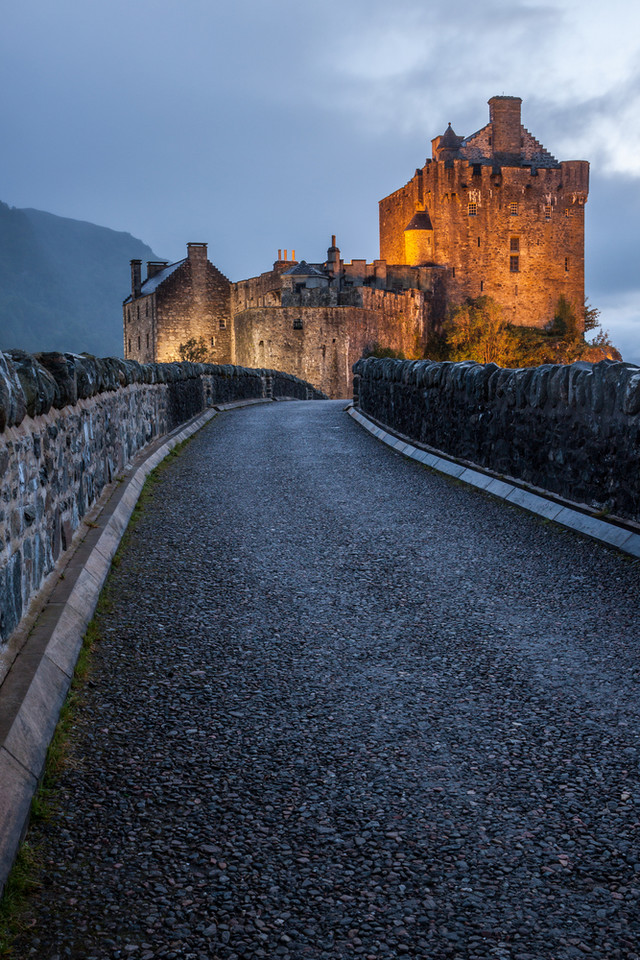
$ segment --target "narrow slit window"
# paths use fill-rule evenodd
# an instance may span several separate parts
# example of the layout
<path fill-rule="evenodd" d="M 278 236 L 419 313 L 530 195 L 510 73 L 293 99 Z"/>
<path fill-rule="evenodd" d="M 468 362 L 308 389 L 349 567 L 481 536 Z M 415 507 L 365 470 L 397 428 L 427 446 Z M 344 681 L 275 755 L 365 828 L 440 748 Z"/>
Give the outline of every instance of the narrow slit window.
<path fill-rule="evenodd" d="M 567 257 L 565 257 L 564 262 L 564 266 L 565 272 L 569 272 L 569 258 Z"/>

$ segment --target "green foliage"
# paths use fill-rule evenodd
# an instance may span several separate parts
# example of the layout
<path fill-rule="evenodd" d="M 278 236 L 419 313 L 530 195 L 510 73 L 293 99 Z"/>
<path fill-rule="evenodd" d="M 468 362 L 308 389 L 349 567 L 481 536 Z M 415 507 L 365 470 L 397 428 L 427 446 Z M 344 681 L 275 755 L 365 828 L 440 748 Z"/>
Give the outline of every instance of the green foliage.
<path fill-rule="evenodd" d="M 364 358 L 368 357 L 402 359 L 407 359 L 404 353 L 382 345 L 377 341 L 366 347 L 363 351 L 362 357 Z"/>
<path fill-rule="evenodd" d="M 483 296 L 475 299 L 469 299 L 454 311 L 444 324 L 441 335 L 434 335 L 428 346 L 428 355 L 434 360 L 473 360 L 480 363 L 493 362 L 502 367 L 535 366 L 548 363 L 570 363 L 580 359 L 596 361 L 605 356 L 621 360 L 620 355 L 611 342 L 607 333 L 600 330 L 590 344 L 585 341 L 576 312 L 564 296 L 560 296 L 553 320 L 544 329 L 511 325 L 504 320 L 500 306 L 491 297 Z M 585 301 L 583 316 L 589 330 L 597 329 L 599 312 Z"/>
<path fill-rule="evenodd" d="M 209 358 L 209 351 L 204 337 L 196 338 L 194 337 L 179 345 L 179 355 L 181 361 L 201 362 L 207 362 Z"/>
<path fill-rule="evenodd" d="M 516 339 L 510 325 L 504 319 L 501 307 L 491 298 L 486 295 L 475 299 L 469 299 L 454 311 L 448 321 L 445 322 L 443 330 L 452 360 L 473 360 L 480 363 L 495 363 L 501 366 L 509 366 L 515 354 Z"/>

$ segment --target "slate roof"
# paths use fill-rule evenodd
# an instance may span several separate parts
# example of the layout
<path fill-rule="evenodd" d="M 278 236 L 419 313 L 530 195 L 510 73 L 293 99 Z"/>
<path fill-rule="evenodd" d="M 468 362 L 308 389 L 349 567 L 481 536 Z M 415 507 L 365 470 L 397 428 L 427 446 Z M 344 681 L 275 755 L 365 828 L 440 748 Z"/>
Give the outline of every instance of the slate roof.
<path fill-rule="evenodd" d="M 417 211 L 410 222 L 405 228 L 405 231 L 414 230 L 433 230 L 433 228 L 429 215 L 427 211 Z"/>
<path fill-rule="evenodd" d="M 320 267 L 320 265 L 310 264 L 303 260 L 292 268 L 284 272 L 285 275 L 294 276 L 302 276 L 306 277 L 313 276 L 318 276 L 326 279 L 326 274 Z"/>
<path fill-rule="evenodd" d="M 185 264 L 187 257 L 177 262 L 169 265 L 149 279 L 142 282 L 140 296 L 145 296 L 154 292 L 160 284 L 179 268 L 184 262 Z M 124 301 L 124 303 L 131 302 L 133 298 L 130 294 Z"/>

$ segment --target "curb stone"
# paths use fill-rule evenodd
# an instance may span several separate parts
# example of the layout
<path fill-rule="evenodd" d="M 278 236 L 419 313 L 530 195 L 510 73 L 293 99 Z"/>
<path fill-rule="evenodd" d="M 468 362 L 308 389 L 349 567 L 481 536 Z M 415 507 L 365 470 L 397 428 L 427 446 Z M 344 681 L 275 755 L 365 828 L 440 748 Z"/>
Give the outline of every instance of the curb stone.
<path fill-rule="evenodd" d="M 66 554 L 58 572 L 58 579 L 0 687 L 0 896 L 28 826 L 31 803 L 44 769 L 47 751 L 70 686 L 86 630 L 95 610 L 112 562 L 147 477 L 176 445 L 186 440 L 222 411 L 271 400 L 258 399 L 216 405 L 143 449 L 123 471 L 121 481 L 110 484 L 99 513 L 93 516 L 85 537 L 77 544 L 70 557 Z"/>
<path fill-rule="evenodd" d="M 402 455 L 409 458 L 523 509 L 613 547 L 636 558 L 640 558 L 640 533 L 637 525 L 620 520 L 613 522 L 602 518 L 586 506 L 557 498 L 552 494 L 536 488 L 535 492 L 522 483 L 509 478 L 503 479 L 480 467 L 462 462 L 451 456 L 417 445 L 386 430 L 378 423 L 351 405 L 344 409 L 351 417 L 376 438 Z"/>

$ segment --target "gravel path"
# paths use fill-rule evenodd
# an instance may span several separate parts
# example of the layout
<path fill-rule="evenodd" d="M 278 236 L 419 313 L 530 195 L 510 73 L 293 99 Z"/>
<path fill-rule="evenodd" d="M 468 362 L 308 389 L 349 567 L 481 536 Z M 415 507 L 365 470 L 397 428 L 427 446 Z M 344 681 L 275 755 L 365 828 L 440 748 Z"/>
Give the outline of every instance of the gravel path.
<path fill-rule="evenodd" d="M 220 958 L 482 958 L 486 960 L 550 960 L 640 958 L 640 700 L 640 564 L 403 460 L 362 431 L 335 403 L 276 403 L 223 414 L 201 433 L 168 469 L 111 582 L 116 603 L 105 621 L 92 685 L 77 727 L 58 820 L 46 829 L 46 884 L 34 902 L 32 936 L 16 945 L 17 958 Z"/>

